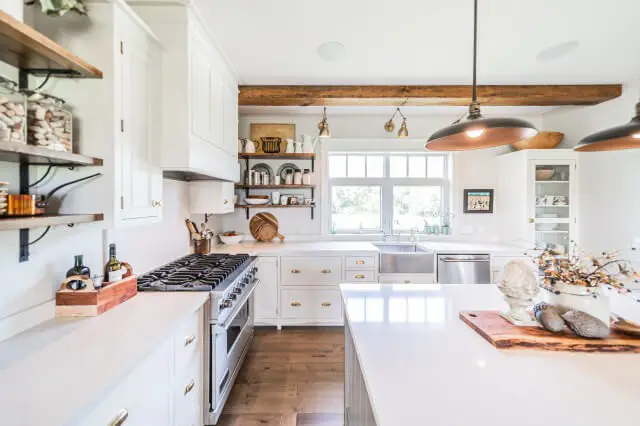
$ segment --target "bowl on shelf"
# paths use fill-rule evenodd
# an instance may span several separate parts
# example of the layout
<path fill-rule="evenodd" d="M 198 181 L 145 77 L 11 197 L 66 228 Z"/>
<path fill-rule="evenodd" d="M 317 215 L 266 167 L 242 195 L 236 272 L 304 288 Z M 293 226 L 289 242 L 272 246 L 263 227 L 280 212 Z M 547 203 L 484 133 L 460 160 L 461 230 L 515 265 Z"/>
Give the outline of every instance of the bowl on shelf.
<path fill-rule="evenodd" d="M 537 230 L 540 231 L 551 231 L 556 230 L 559 224 L 555 223 L 541 223 L 537 224 Z"/>
<path fill-rule="evenodd" d="M 246 197 L 245 200 L 246 204 L 251 205 L 263 205 L 268 203 L 269 202 L 269 198 Z"/>
<path fill-rule="evenodd" d="M 219 237 L 222 243 L 227 244 L 239 244 L 243 239 L 243 235 L 241 234 L 235 234 L 231 235 L 219 234 Z"/>
<path fill-rule="evenodd" d="M 553 176 L 555 172 L 555 168 L 538 168 L 537 170 L 536 168 L 535 176 L 537 181 L 546 181 L 550 180 Z"/>
<path fill-rule="evenodd" d="M 539 132 L 536 136 L 513 143 L 512 145 L 516 150 L 535 149 L 551 149 L 555 147 L 561 143 L 564 137 L 564 134 L 560 132 Z"/>

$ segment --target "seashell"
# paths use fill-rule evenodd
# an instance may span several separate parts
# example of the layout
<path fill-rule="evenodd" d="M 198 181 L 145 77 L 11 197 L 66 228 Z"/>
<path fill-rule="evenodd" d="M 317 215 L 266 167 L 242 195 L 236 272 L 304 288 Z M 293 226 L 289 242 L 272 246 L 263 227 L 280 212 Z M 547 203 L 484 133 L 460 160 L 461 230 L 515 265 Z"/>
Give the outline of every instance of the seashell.
<path fill-rule="evenodd" d="M 565 327 L 565 322 L 560 314 L 554 307 L 550 305 L 546 305 L 543 309 L 536 311 L 535 316 L 539 323 L 547 330 L 551 332 L 556 333 L 563 331 Z"/>
<path fill-rule="evenodd" d="M 592 338 L 597 339 L 606 337 L 610 334 L 610 330 L 609 326 L 598 319 L 584 312 L 570 310 L 562 315 L 563 320 L 564 319 L 568 326 L 576 335 L 587 338 Z"/>

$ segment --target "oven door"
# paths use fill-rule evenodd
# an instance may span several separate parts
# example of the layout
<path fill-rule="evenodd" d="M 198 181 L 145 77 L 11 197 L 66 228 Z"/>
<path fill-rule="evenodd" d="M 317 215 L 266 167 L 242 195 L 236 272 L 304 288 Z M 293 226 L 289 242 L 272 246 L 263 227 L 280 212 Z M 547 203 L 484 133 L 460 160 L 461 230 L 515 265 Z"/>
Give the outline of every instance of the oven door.
<path fill-rule="evenodd" d="M 210 400 L 211 408 L 215 410 L 226 398 L 240 366 L 240 362 L 253 335 L 253 298 L 247 293 L 245 302 L 240 307 L 224 324 L 211 326 L 212 340 L 212 360 L 213 364 L 211 372 L 215 371 L 215 376 L 210 393 Z"/>

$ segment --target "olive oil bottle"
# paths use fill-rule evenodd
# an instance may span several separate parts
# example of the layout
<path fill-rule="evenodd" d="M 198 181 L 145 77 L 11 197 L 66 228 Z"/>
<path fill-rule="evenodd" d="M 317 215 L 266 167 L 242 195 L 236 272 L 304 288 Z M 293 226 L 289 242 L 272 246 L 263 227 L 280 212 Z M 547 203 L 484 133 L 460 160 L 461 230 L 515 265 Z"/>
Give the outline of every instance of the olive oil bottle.
<path fill-rule="evenodd" d="M 109 282 L 113 282 L 122 280 L 123 274 L 123 270 L 122 265 L 117 258 L 116 253 L 116 245 L 113 243 L 109 245 L 109 260 L 105 266 L 105 279 Z"/>

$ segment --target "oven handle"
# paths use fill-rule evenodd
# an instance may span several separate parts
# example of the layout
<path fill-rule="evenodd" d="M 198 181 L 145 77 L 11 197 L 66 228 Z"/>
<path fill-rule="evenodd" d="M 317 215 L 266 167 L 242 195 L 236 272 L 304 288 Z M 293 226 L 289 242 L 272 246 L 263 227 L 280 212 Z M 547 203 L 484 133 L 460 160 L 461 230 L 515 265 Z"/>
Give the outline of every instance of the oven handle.
<path fill-rule="evenodd" d="M 256 278 L 252 282 L 250 290 L 242 296 L 245 296 L 242 302 L 237 304 L 234 311 L 229 317 L 225 323 L 215 325 L 216 334 L 226 333 L 233 321 L 244 305 L 248 299 L 254 293 L 255 289 L 260 282 L 260 280 Z"/>

